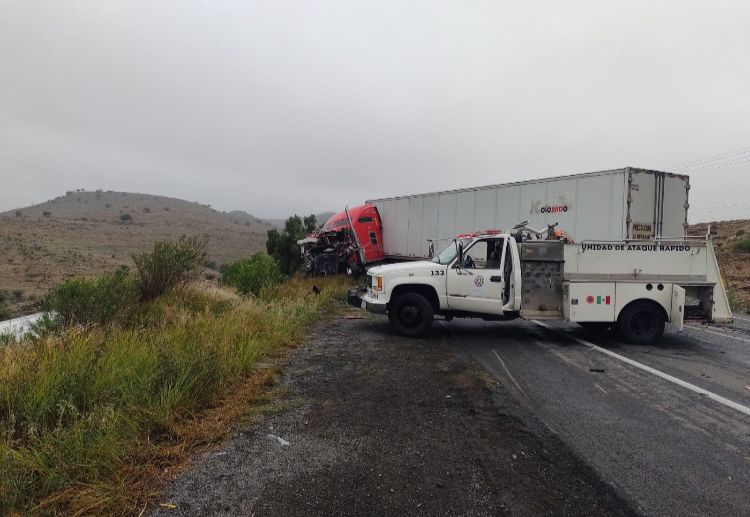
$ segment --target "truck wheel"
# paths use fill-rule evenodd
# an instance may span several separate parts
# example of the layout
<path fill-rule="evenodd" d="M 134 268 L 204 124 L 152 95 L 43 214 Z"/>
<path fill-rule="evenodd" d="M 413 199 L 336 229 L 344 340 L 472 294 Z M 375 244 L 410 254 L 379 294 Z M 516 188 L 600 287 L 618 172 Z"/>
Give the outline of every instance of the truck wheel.
<path fill-rule="evenodd" d="M 636 301 L 625 307 L 618 318 L 617 323 L 617 330 L 621 337 L 626 341 L 635 344 L 652 344 L 659 340 L 663 334 L 665 326 L 665 317 L 661 308 L 653 303 L 642 301 Z"/>
<path fill-rule="evenodd" d="M 423 296 L 417 293 L 408 292 L 398 296 L 395 301 L 390 304 L 389 311 L 389 321 L 392 328 L 396 333 L 408 337 L 417 337 L 424 336 L 430 329 L 433 321 L 434 313 L 432 306 L 428 300 Z"/>
<path fill-rule="evenodd" d="M 361 271 L 360 267 L 356 264 L 347 264 L 346 267 L 346 275 L 352 278 L 356 278 L 360 276 L 361 272 Z"/>

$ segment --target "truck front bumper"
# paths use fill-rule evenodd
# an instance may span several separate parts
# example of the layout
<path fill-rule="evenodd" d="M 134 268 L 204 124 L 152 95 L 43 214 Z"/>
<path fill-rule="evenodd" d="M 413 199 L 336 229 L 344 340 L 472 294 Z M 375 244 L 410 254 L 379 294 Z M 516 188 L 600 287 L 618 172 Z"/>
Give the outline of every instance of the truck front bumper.
<path fill-rule="evenodd" d="M 387 307 L 385 303 L 378 303 L 368 300 L 366 291 L 349 290 L 347 300 L 349 305 L 359 308 L 364 309 L 377 314 L 385 314 L 387 310 Z"/>

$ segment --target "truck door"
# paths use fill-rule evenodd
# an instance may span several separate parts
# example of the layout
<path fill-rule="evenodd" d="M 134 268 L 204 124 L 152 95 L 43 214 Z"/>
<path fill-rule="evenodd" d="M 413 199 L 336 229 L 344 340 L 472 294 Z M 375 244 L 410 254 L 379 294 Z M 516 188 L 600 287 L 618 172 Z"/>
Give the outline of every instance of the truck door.
<path fill-rule="evenodd" d="M 502 315 L 504 285 L 505 285 L 503 269 L 505 238 L 487 238 L 476 241 L 464 251 L 464 263 L 460 265 L 455 263 L 447 270 L 447 296 L 449 309 L 486 314 Z"/>

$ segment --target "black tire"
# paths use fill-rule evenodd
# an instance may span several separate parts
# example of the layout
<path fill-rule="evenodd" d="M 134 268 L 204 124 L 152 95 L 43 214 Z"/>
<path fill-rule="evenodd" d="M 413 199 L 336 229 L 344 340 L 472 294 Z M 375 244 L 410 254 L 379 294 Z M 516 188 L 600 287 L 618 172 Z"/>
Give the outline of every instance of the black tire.
<path fill-rule="evenodd" d="M 578 324 L 584 328 L 593 332 L 604 332 L 608 330 L 612 326 L 612 322 L 578 322 Z"/>
<path fill-rule="evenodd" d="M 617 332 L 624 340 L 630 343 L 647 345 L 652 344 L 661 339 L 664 332 L 665 324 L 665 316 L 663 310 L 653 302 L 641 301 L 637 301 L 631 303 L 623 309 L 618 318 L 617 325 Z"/>
<path fill-rule="evenodd" d="M 430 331 L 434 316 L 434 311 L 432 305 L 425 297 L 420 294 L 411 292 L 407 292 L 398 296 L 395 301 L 389 303 L 389 321 L 392 328 L 397 334 L 408 337 L 420 337 L 425 335 Z"/>

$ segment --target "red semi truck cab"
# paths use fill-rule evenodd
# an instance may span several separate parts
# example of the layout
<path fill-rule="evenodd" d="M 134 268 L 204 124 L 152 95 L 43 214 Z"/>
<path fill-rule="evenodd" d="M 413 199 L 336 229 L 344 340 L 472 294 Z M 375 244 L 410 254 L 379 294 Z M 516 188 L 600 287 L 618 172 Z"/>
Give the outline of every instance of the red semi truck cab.
<path fill-rule="evenodd" d="M 367 204 L 347 209 L 334 215 L 328 219 L 322 228 L 320 232 L 338 231 L 345 229 L 351 229 L 360 252 L 358 263 L 367 264 L 384 260 L 384 254 L 382 240 L 382 223 L 377 208 L 372 205 Z"/>
<path fill-rule="evenodd" d="M 382 237 L 382 222 L 376 207 L 368 204 L 346 209 L 330 217 L 321 228 L 298 242 L 305 260 L 305 266 L 308 273 L 328 275 L 344 271 L 350 274 L 359 274 L 367 266 L 385 259 Z"/>

